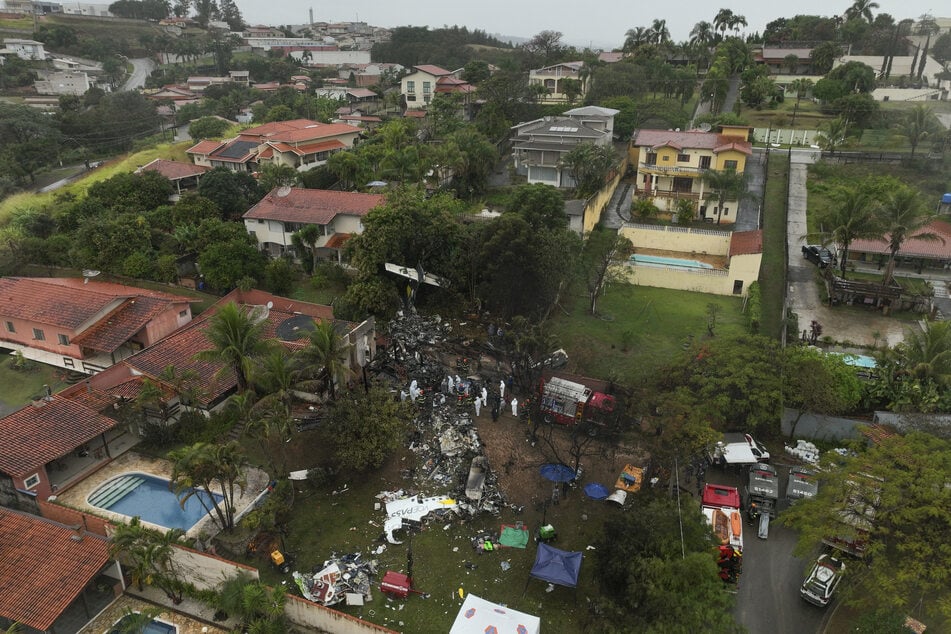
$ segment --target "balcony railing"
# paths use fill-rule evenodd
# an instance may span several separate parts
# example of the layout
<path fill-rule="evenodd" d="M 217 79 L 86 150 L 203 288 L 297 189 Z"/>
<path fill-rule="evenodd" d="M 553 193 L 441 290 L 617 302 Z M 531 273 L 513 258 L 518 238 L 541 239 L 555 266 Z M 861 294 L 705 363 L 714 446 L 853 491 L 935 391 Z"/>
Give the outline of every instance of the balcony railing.
<path fill-rule="evenodd" d="M 649 190 L 645 188 L 639 187 L 635 189 L 635 195 L 644 198 L 649 197 L 670 198 L 677 200 L 683 199 L 696 200 L 700 199 L 700 193 L 660 189 Z"/>
<path fill-rule="evenodd" d="M 678 174 L 695 176 L 699 176 L 710 169 L 697 166 L 689 167 L 664 166 L 655 164 L 639 164 L 638 169 L 645 172 L 669 175 L 678 175 Z"/>

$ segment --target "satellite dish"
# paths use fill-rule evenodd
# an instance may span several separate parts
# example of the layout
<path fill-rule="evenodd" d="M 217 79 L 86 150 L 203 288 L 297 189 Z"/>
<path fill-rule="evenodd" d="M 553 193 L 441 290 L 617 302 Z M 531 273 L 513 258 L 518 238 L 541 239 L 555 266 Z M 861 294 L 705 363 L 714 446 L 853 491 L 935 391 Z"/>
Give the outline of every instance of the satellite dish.
<path fill-rule="evenodd" d="M 260 323 L 267 319 L 270 311 L 270 307 L 265 305 L 253 305 L 249 307 L 248 314 L 249 319 L 255 324 Z"/>
<path fill-rule="evenodd" d="M 82 272 L 83 277 L 88 278 L 96 277 L 101 274 L 101 271 L 97 270 L 88 269 L 84 269 Z"/>
<path fill-rule="evenodd" d="M 279 197 L 286 197 L 291 193 L 292 189 L 290 186 L 280 186 L 275 194 Z"/>
<path fill-rule="evenodd" d="M 269 311 L 272 307 L 273 309 L 273 301 L 268 301 L 266 305 Z"/>
<path fill-rule="evenodd" d="M 704 132 L 709 132 L 712 128 L 711 124 L 706 122 L 699 125 L 699 129 Z"/>

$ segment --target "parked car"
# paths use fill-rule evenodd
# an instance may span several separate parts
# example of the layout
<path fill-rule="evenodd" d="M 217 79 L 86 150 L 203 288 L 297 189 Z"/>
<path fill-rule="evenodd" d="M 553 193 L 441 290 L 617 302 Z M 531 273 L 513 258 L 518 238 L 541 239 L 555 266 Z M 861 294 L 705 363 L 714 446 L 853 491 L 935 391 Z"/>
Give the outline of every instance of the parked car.
<path fill-rule="evenodd" d="M 801 587 L 800 593 L 803 599 L 817 606 L 824 607 L 829 604 L 845 570 L 845 563 L 829 554 L 821 554 Z"/>
<path fill-rule="evenodd" d="M 825 268 L 836 263 L 836 259 L 828 249 L 819 245 L 803 245 L 802 250 L 803 256 L 808 260 L 821 268 Z"/>

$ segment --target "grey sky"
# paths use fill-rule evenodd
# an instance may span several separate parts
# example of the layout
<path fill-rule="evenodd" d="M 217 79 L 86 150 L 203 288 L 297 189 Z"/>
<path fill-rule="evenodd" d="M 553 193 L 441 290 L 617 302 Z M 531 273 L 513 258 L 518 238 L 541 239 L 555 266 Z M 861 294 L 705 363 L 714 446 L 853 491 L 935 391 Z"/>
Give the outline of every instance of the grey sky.
<path fill-rule="evenodd" d="M 315 21 L 363 21 L 373 25 L 388 27 L 409 25 L 437 27 L 454 24 L 506 35 L 529 37 L 545 29 L 563 32 L 565 41 L 575 45 L 607 48 L 621 46 L 626 29 L 649 25 L 653 19 L 665 19 L 674 40 L 684 40 L 695 23 L 702 20 L 711 21 L 719 8 L 726 7 L 747 18 L 749 31 L 761 31 L 767 23 L 780 16 L 791 17 L 797 14 L 829 15 L 842 13 L 852 3 L 848 0 L 799 0 L 789 3 L 766 0 L 742 0 L 730 2 L 709 2 L 701 0 L 686 0 L 651 3 L 641 0 L 596 0 L 590 3 L 571 0 L 528 1 L 524 0 L 410 0 L 401 2 L 390 0 L 273 0 L 236 0 L 245 20 L 253 24 L 302 24 L 308 22 L 308 9 L 313 8 Z M 905 0 L 901 2 L 878 0 L 880 8 L 874 11 L 891 13 L 896 19 L 916 18 L 925 12 L 941 17 L 951 15 L 951 9 L 942 10 L 946 0 Z"/>

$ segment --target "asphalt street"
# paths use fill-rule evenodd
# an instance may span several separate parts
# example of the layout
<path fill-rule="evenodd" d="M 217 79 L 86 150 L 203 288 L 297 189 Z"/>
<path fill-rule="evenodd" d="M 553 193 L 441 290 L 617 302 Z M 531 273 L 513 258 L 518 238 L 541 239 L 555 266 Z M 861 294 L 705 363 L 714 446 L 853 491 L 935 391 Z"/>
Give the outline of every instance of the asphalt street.
<path fill-rule="evenodd" d="M 823 632 L 827 618 L 831 613 L 831 609 L 818 608 L 800 599 L 799 590 L 809 562 L 792 556 L 798 534 L 773 522 L 770 526 L 768 539 L 758 539 L 756 526 L 744 523 L 744 544 L 743 571 L 737 589 L 737 598 L 734 615 L 738 623 L 747 629 L 750 634 L 818 634 Z M 744 472 L 740 474 L 710 466 L 706 472 L 706 482 L 734 486 L 742 490 Z M 788 467 L 774 463 L 780 475 L 780 496 L 784 495 L 788 476 Z"/>
<path fill-rule="evenodd" d="M 133 71 L 127 80 L 123 85 L 121 91 L 128 91 L 144 87 L 147 78 L 154 68 L 156 64 L 150 59 L 146 58 L 128 59 L 133 66 Z"/>

